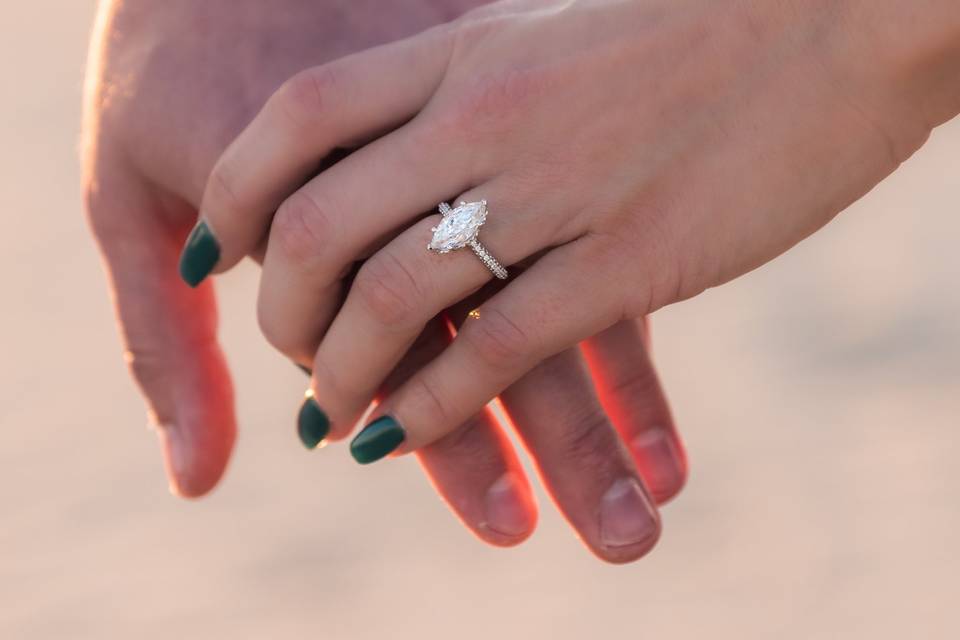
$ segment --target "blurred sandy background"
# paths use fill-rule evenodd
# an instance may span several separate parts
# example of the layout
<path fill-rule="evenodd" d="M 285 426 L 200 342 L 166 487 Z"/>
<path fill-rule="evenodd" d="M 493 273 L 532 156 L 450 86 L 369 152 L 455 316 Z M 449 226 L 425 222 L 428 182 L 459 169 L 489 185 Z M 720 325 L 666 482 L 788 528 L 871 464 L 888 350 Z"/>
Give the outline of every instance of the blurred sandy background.
<path fill-rule="evenodd" d="M 0 209 L 8 222 L 0 238 L 0 622 L 0 639 L 118 638 L 604 638 L 960 638 L 960 251 L 960 121 L 943 128 L 907 166 L 823 233 L 772 265 L 728 287 L 657 315 L 658 358 L 692 457 L 693 476 L 687 492 L 666 509 L 664 542 L 647 561 L 624 567 L 603 566 L 584 551 L 545 500 L 541 528 L 530 543 L 510 552 L 483 547 L 463 531 L 429 489 L 412 459 L 360 469 L 341 446 L 307 456 L 294 437 L 293 418 L 304 382 L 299 373 L 264 346 L 252 314 L 256 272 L 247 266 L 220 282 L 224 338 L 237 378 L 242 432 L 233 466 L 221 488 L 204 502 L 184 503 L 167 494 L 154 437 L 122 364 L 100 266 L 80 214 L 75 154 L 81 74 L 92 0 L 6 4 L 0 11 Z"/>

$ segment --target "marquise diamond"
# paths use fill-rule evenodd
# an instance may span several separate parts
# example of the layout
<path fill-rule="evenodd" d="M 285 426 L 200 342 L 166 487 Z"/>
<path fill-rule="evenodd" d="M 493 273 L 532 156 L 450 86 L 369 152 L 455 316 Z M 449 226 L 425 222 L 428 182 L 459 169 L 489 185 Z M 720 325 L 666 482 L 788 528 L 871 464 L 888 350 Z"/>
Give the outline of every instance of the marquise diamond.
<path fill-rule="evenodd" d="M 485 202 L 475 202 L 473 203 L 463 203 L 446 214 L 438 226 L 433 229 L 434 235 L 428 247 L 429 249 L 443 253 L 463 248 L 476 238 L 479 229 L 485 221 L 487 211 Z"/>

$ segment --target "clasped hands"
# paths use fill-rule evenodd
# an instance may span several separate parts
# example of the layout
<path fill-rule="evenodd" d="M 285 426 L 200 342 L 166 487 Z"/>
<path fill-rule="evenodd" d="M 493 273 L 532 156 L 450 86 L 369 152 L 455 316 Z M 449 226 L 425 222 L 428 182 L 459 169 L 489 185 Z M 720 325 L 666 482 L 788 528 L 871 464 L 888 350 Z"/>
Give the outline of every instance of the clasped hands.
<path fill-rule="evenodd" d="M 372 402 L 377 406 L 349 447 L 362 464 L 414 451 L 446 500 L 470 529 L 494 545 L 522 542 L 535 527 L 536 506 L 516 453 L 486 404 L 498 397 L 552 496 L 584 543 L 602 559 L 631 562 L 653 548 L 661 530 L 656 506 L 678 492 L 687 476 L 684 454 L 649 356 L 646 315 L 731 279 L 771 259 L 814 231 L 889 173 L 923 141 L 930 126 L 908 115 L 910 102 L 895 95 L 900 77 L 858 75 L 857 100 L 835 82 L 838 69 L 854 78 L 855 65 L 823 63 L 826 16 L 788 22 L 775 9 L 744 2 L 527 1 L 494 3 L 400 40 L 340 57 L 298 72 L 267 96 L 258 112 L 215 160 L 196 204 L 168 183 L 137 195 L 176 215 L 146 223 L 168 240 L 162 254 L 123 263 L 110 232 L 122 225 L 98 181 L 90 181 L 91 216 L 118 290 L 143 282 L 169 310 L 159 329 L 119 294 L 118 302 L 134 370 L 158 417 L 173 485 L 184 495 L 200 495 L 218 481 L 233 442 L 232 392 L 216 340 L 210 273 L 223 273 L 251 254 L 263 262 L 257 313 L 264 335 L 278 351 L 313 374 L 296 423 L 307 447 L 348 437 Z M 504 285 L 468 250 L 443 254 L 427 251 L 440 202 L 489 202 L 480 240 L 512 273 Z M 171 280 L 175 250 L 197 203 L 200 215 L 179 257 L 180 275 L 195 291 Z M 156 364 L 156 333 L 178 346 Z M 191 390 L 168 378 L 187 375 Z"/>

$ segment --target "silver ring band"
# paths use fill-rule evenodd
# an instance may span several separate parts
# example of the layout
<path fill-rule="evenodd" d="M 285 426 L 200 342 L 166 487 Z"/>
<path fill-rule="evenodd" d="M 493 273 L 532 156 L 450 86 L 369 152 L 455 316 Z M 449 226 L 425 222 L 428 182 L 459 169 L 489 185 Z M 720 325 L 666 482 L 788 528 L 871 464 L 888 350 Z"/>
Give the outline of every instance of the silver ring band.
<path fill-rule="evenodd" d="M 503 280 L 508 278 L 508 272 L 477 240 L 473 240 L 469 245 L 475 254 L 493 274 L 496 277 Z"/>

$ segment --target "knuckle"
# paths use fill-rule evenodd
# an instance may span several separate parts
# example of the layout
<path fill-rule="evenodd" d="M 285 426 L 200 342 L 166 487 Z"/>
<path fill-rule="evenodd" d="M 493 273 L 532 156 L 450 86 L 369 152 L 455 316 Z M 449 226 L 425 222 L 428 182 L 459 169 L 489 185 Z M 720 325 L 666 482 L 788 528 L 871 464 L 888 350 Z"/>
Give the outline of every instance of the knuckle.
<path fill-rule="evenodd" d="M 123 354 L 132 378 L 143 393 L 147 400 L 152 421 L 159 425 L 167 425 L 172 423 L 176 420 L 175 409 L 176 405 L 171 376 L 176 369 L 161 349 L 130 348 Z"/>
<path fill-rule="evenodd" d="M 162 361 L 160 354 L 156 351 L 151 352 L 131 349 L 125 352 L 124 356 L 133 378 L 143 387 L 153 387 L 166 376 L 167 369 Z"/>
<path fill-rule="evenodd" d="M 524 107 L 543 92 L 546 81 L 544 74 L 538 70 L 513 68 L 487 75 L 469 86 L 458 89 L 443 117 L 439 118 L 439 128 L 443 133 L 461 138 L 465 136 L 479 136 L 504 135 L 516 130 L 514 126 Z"/>
<path fill-rule="evenodd" d="M 262 335 L 270 346 L 282 353 L 287 354 L 287 346 L 284 336 L 277 323 L 271 309 L 267 308 L 262 302 L 258 302 L 256 312 L 257 324 Z"/>
<path fill-rule="evenodd" d="M 359 271 L 354 283 L 354 288 L 360 299 L 370 312 L 384 325 L 404 328 L 420 322 L 426 297 L 423 283 L 426 272 L 415 273 L 415 269 L 411 266 L 392 249 L 386 248 L 373 255 Z"/>
<path fill-rule="evenodd" d="M 434 425 L 448 426 L 456 423 L 453 414 L 444 398 L 443 394 L 436 384 L 423 375 L 413 377 L 410 382 L 410 395 L 409 400 L 411 405 L 415 406 L 417 415 L 428 416 Z"/>
<path fill-rule="evenodd" d="M 273 104 L 282 115 L 298 130 L 311 130 L 330 108 L 331 103 L 339 93 L 342 84 L 339 73 L 334 65 L 324 65 L 299 72 L 283 84 L 274 96 Z"/>
<path fill-rule="evenodd" d="M 281 204 L 274 219 L 271 230 L 271 243 L 275 241 L 285 257 L 295 266 L 303 268 L 315 267 L 326 253 L 324 249 L 331 245 L 331 217 L 328 211 L 303 191 L 298 191 Z"/>
<path fill-rule="evenodd" d="M 614 380 L 609 392 L 612 396 L 628 398 L 646 398 L 660 393 L 659 381 L 652 367 L 647 363 L 638 362 L 621 376 Z"/>
<path fill-rule="evenodd" d="M 230 160 L 228 151 L 217 161 L 210 174 L 205 195 L 204 206 L 208 213 L 215 215 L 220 212 L 233 211 L 238 210 L 240 199 L 237 189 L 239 182 L 236 178 L 236 173 Z"/>
<path fill-rule="evenodd" d="M 611 451 L 616 451 L 617 447 L 609 420 L 602 408 L 594 403 L 584 408 L 571 411 L 560 420 L 561 427 L 557 433 L 558 446 L 566 459 L 577 460 L 579 465 L 589 468 L 599 468 L 609 465 Z"/>
<path fill-rule="evenodd" d="M 480 319 L 469 323 L 459 334 L 476 357 L 487 364 L 492 369 L 520 370 L 533 353 L 533 345 L 528 334 L 502 312 L 494 309 L 490 310 L 482 309 Z"/>
<path fill-rule="evenodd" d="M 309 349 L 295 340 L 288 327 L 284 325 L 282 315 L 278 314 L 275 306 L 264 304 L 262 298 L 258 301 L 256 313 L 258 325 L 261 333 L 271 347 L 296 361 L 311 359 Z"/>

